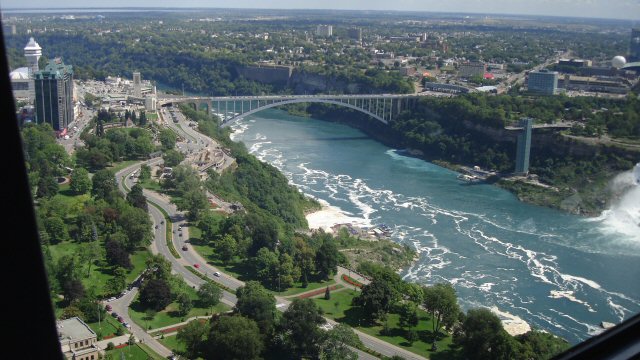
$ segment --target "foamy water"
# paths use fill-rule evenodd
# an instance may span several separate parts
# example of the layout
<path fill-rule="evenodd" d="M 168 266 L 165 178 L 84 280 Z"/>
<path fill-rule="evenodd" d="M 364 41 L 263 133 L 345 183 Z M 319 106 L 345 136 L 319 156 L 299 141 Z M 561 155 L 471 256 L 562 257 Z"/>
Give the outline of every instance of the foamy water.
<path fill-rule="evenodd" d="M 392 240 L 413 246 L 419 254 L 419 261 L 401 274 L 406 280 L 427 284 L 445 281 L 454 284 L 463 307 L 487 307 L 520 318 L 533 326 L 555 333 L 575 342 L 597 333 L 600 321 L 620 322 L 640 310 L 640 241 L 636 241 L 632 226 L 626 234 L 616 222 L 625 221 L 623 216 L 606 214 L 596 219 L 587 219 L 521 203 L 506 191 L 487 185 L 469 186 L 457 180 L 455 173 L 418 159 L 404 156 L 369 139 L 361 139 L 361 133 L 345 126 L 292 117 L 277 111 L 266 111 L 235 126 L 234 140 L 243 141 L 254 155 L 280 169 L 294 186 L 323 203 L 324 209 L 308 218 L 311 227 L 328 228 L 337 223 L 354 223 L 363 227 L 384 223 L 392 228 Z M 622 196 L 618 208 L 633 215 L 636 192 Z"/>

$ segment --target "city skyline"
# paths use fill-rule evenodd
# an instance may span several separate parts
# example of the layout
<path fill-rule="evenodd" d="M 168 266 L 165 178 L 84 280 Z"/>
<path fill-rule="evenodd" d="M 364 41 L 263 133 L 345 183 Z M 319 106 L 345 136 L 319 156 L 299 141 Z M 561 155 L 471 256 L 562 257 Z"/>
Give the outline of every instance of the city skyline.
<path fill-rule="evenodd" d="M 106 1 L 92 2 L 90 8 L 148 7 L 155 8 L 237 8 L 282 9 L 354 10 L 395 11 L 423 11 L 465 13 L 518 15 L 559 16 L 636 20 L 640 11 L 640 0 L 621 0 L 614 6 L 607 0 L 499 0 L 455 0 L 444 2 L 429 0 L 424 1 L 412 0 L 403 0 L 391 3 L 379 0 L 366 1 L 360 0 L 347 2 L 329 1 L 321 3 L 308 1 L 278 0 L 266 3 L 253 0 L 245 0 L 233 1 L 225 0 L 216 2 L 213 7 L 210 2 L 199 0 L 188 0 L 180 2 L 168 1 L 136 0 L 132 1 L 114 0 Z M 87 2 L 76 0 L 58 2 L 53 7 L 51 2 L 40 0 L 30 1 L 28 5 L 18 0 L 1 0 L 0 5 L 4 9 L 72 8 L 87 8 Z"/>

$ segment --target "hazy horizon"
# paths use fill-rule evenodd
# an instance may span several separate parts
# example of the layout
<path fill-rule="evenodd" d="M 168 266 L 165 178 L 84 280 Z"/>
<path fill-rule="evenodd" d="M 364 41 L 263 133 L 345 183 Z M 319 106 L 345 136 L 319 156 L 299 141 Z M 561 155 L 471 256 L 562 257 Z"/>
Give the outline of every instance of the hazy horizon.
<path fill-rule="evenodd" d="M 184 9 L 193 8 L 226 9 L 320 10 L 357 11 L 397 11 L 497 15 L 551 16 L 564 17 L 629 20 L 640 20 L 640 0 L 619 0 L 613 7 L 610 1 L 602 0 L 453 0 L 445 2 L 430 0 L 401 0 L 391 3 L 379 0 L 359 0 L 347 2 L 326 1 L 321 4 L 314 1 L 277 0 L 267 3 L 252 0 L 222 1 L 216 2 L 214 6 L 208 2 L 200 0 L 186 0 L 178 3 L 164 0 L 131 0 L 95 1 L 89 7 L 86 1 L 70 0 L 53 4 L 49 1 L 41 0 L 32 0 L 28 5 L 19 0 L 0 0 L 0 8 L 11 10 L 103 9 L 124 8 Z"/>

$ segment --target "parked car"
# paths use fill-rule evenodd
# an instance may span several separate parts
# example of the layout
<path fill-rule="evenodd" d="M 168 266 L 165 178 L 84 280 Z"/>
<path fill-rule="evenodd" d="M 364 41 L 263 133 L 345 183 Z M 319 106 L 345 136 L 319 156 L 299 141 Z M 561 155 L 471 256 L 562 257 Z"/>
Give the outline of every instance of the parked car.
<path fill-rule="evenodd" d="M 196 268 L 199 268 L 200 266 L 200 265 L 196 263 L 195 265 L 194 263 L 194 267 Z"/>
<path fill-rule="evenodd" d="M 122 316 L 118 316 L 117 319 L 120 323 L 124 323 L 124 318 Z"/>
<path fill-rule="evenodd" d="M 113 316 L 111 317 L 117 318 L 118 316 L 117 312 L 113 312 L 111 315 Z"/>
<path fill-rule="evenodd" d="M 220 273 L 218 272 L 214 272 L 214 274 L 213 275 L 217 277 L 220 277 Z"/>
<path fill-rule="evenodd" d="M 105 310 L 109 312 L 112 310 L 112 306 L 108 304 L 105 306 Z"/>
<path fill-rule="evenodd" d="M 183 251 L 187 251 L 188 249 L 189 248 L 185 245 L 183 245 L 182 248 Z"/>

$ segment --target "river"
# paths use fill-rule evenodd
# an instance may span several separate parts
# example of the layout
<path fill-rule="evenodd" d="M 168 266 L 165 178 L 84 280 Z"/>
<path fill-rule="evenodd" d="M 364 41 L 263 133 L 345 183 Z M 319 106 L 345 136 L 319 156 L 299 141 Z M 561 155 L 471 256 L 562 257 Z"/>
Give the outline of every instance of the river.
<path fill-rule="evenodd" d="M 416 158 L 408 157 L 369 138 L 359 131 L 344 125 L 288 115 L 283 111 L 270 109 L 246 118 L 233 126 L 233 140 L 244 142 L 252 154 L 278 168 L 303 192 L 331 207 L 329 222 L 354 222 L 364 227 L 383 223 L 392 227 L 392 240 L 413 246 L 419 253 L 419 260 L 400 274 L 407 280 L 426 285 L 445 281 L 454 284 L 462 308 L 492 307 L 523 319 L 532 326 L 561 336 L 574 344 L 602 331 L 598 325 L 603 321 L 618 323 L 640 311 L 640 230 L 637 226 L 638 214 L 632 213 L 630 219 L 615 217 L 615 210 L 595 219 L 588 219 L 520 202 L 509 192 L 491 185 L 469 185 L 457 180 L 455 172 Z"/>

